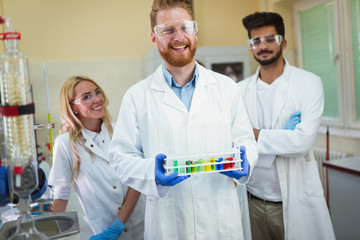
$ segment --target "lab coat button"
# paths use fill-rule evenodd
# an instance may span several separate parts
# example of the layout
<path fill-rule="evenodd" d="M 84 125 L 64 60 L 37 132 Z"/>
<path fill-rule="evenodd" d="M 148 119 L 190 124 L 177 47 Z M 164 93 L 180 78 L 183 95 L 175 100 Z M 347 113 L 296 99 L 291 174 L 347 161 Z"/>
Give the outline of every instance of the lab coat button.
<path fill-rule="evenodd" d="M 119 206 L 118 208 L 119 212 L 121 210 L 121 206 Z"/>
<path fill-rule="evenodd" d="M 89 145 L 92 147 L 93 147 L 93 144 Z"/>
<path fill-rule="evenodd" d="M 115 186 L 114 184 L 113 189 L 116 189 L 116 185 Z"/>
<path fill-rule="evenodd" d="M 110 164 L 108 160 L 106 163 L 108 166 Z"/>

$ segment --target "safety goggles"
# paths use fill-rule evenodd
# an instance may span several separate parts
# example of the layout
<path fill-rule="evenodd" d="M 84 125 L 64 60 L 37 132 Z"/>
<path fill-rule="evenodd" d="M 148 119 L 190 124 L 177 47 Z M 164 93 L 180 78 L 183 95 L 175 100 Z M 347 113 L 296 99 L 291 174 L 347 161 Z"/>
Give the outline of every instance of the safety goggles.
<path fill-rule="evenodd" d="M 261 45 L 262 42 L 268 46 L 278 45 L 278 46 L 282 43 L 283 37 L 282 35 L 275 35 L 271 34 L 271 35 L 262 36 L 253 38 L 248 40 L 249 49 L 252 50 L 259 49 Z"/>
<path fill-rule="evenodd" d="M 89 104 L 96 100 L 94 99 L 97 98 L 103 97 L 103 92 L 99 89 L 97 89 L 93 92 L 84 94 L 80 97 L 76 99 L 71 103 L 74 104 L 78 104 L 85 103 Z"/>
<path fill-rule="evenodd" d="M 177 20 L 179 21 L 175 21 L 167 22 L 163 24 L 156 25 L 153 30 L 154 30 L 154 32 L 158 38 L 171 38 L 176 35 L 177 31 L 179 30 L 185 35 L 192 35 L 196 33 L 197 31 L 197 23 L 196 21 L 184 20 Z"/>

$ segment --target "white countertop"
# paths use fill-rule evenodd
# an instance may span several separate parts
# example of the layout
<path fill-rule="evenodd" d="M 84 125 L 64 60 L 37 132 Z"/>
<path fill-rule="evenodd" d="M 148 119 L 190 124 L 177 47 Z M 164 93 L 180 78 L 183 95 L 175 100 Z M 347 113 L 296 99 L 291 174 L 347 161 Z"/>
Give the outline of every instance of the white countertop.
<path fill-rule="evenodd" d="M 339 170 L 348 171 L 350 171 L 354 173 L 355 174 L 360 175 L 360 156 L 357 156 L 353 157 L 336 160 L 327 161 L 322 164 L 326 167 L 327 167 Z"/>

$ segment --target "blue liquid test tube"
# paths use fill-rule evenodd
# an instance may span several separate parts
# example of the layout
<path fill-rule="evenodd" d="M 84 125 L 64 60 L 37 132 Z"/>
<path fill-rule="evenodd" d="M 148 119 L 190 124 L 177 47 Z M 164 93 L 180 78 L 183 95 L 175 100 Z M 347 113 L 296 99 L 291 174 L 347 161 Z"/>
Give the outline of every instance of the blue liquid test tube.
<path fill-rule="evenodd" d="M 218 164 L 218 170 L 223 170 L 223 164 Z M 222 162 L 223 160 L 223 158 L 219 158 L 218 161 L 218 162 Z"/>

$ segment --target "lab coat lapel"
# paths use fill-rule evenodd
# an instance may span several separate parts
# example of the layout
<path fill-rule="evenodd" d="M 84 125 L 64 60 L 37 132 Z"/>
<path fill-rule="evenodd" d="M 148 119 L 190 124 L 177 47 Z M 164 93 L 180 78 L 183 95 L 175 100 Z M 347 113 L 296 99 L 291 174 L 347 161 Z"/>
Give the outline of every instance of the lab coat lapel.
<path fill-rule="evenodd" d="M 253 76 L 252 76 L 247 86 L 246 90 L 244 94 L 245 94 L 244 102 L 247 107 L 248 113 L 248 115 L 251 121 L 252 125 L 253 128 L 260 129 L 260 127 L 257 110 L 257 87 L 256 82 L 258 77 L 259 71 L 259 67 L 257 71 Z"/>
<path fill-rule="evenodd" d="M 181 101 L 176 95 L 172 89 L 170 88 L 166 82 L 162 69 L 162 65 L 160 65 L 156 70 L 153 75 L 151 86 L 154 90 L 164 92 L 164 94 L 162 100 L 163 103 L 168 105 L 182 112 L 188 112 L 187 108 L 185 106 Z"/>
<path fill-rule="evenodd" d="M 275 95 L 273 104 L 272 119 L 272 129 L 274 129 L 277 122 L 279 118 L 281 111 L 285 105 L 286 100 L 287 96 L 288 84 L 288 78 L 287 65 L 288 63 L 286 62 L 284 69 L 284 73 L 280 80 L 280 82 L 278 84 Z"/>
<path fill-rule="evenodd" d="M 108 156 L 106 152 L 105 154 L 104 151 L 98 147 L 98 146 L 92 139 L 92 138 L 87 135 L 86 132 L 82 131 L 83 135 L 86 140 L 86 141 L 84 145 L 92 152 L 96 155 L 102 158 L 107 161 L 108 160 Z"/>
<path fill-rule="evenodd" d="M 204 103 L 211 96 L 207 95 L 209 94 L 206 90 L 206 85 L 212 84 L 216 84 L 216 82 L 212 74 L 209 74 L 203 67 L 198 65 L 199 69 L 199 78 L 196 84 L 195 90 L 193 96 L 191 104 L 190 112 L 196 112 Z"/>

